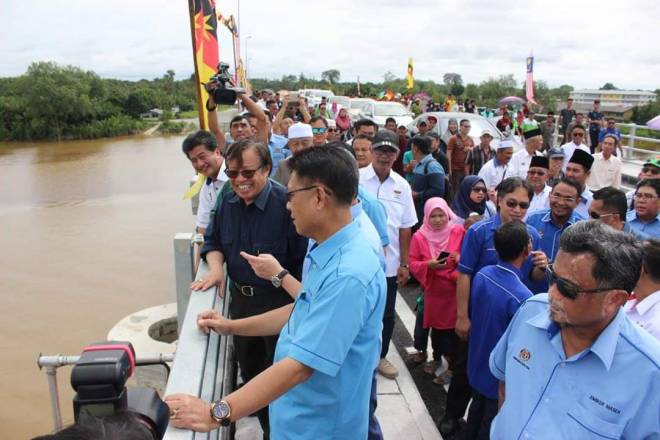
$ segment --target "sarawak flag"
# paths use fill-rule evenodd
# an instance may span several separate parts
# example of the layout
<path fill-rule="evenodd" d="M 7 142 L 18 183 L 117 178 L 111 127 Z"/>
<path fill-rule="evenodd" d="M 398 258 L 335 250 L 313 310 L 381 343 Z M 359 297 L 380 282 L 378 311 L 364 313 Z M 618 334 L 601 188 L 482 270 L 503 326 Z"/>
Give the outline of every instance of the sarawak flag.
<path fill-rule="evenodd" d="M 527 66 L 526 89 L 526 95 L 527 101 L 534 104 L 538 104 L 534 99 L 533 76 L 533 66 L 534 60 L 533 56 L 529 56 L 526 61 Z"/>
<path fill-rule="evenodd" d="M 219 47 L 217 37 L 217 21 L 215 9 L 215 0 L 189 0 L 189 7 L 196 82 L 198 111 L 200 129 L 208 130 L 208 113 L 205 106 L 207 94 L 202 83 L 207 81 L 216 71 L 219 60 Z M 204 176 L 199 173 L 197 182 L 186 192 L 183 199 L 189 199 L 198 193 L 204 182 Z"/>
<path fill-rule="evenodd" d="M 407 89 L 411 89 L 414 87 L 413 66 L 413 59 L 409 58 L 407 69 Z"/>

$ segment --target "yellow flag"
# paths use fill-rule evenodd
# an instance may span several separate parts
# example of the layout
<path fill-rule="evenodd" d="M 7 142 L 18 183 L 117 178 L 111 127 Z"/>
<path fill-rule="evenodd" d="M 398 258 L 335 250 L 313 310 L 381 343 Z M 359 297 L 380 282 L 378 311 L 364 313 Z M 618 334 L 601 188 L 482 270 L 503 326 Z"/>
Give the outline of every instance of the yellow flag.
<path fill-rule="evenodd" d="M 205 175 L 199 174 L 197 176 L 197 181 L 192 185 L 190 187 L 186 192 L 183 197 L 183 200 L 188 200 L 195 196 L 201 189 L 206 179 Z"/>
<path fill-rule="evenodd" d="M 414 87 L 413 66 L 413 59 L 409 58 L 407 70 L 407 89 L 411 89 Z"/>

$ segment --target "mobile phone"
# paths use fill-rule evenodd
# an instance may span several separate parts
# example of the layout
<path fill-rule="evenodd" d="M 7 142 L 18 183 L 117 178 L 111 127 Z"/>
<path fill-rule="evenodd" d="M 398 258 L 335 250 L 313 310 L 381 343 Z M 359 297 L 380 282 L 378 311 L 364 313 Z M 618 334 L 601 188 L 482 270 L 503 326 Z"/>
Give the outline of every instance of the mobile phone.
<path fill-rule="evenodd" d="M 450 253 L 445 251 L 442 251 L 439 255 L 437 259 L 438 259 L 438 261 L 446 260 L 450 255 Z"/>

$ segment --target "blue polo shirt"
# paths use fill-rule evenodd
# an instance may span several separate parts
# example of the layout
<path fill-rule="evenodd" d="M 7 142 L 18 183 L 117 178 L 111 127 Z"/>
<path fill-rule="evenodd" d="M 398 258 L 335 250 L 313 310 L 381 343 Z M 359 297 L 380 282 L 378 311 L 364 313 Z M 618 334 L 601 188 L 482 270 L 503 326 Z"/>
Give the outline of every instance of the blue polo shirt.
<path fill-rule="evenodd" d="M 445 173 L 443 168 L 438 161 L 433 158 L 432 154 L 428 154 L 422 158 L 414 168 L 412 174 L 411 189 L 418 194 L 414 201 L 418 219 L 423 219 L 424 215 L 424 205 L 429 198 L 436 197 L 443 197 L 445 193 Z"/>
<path fill-rule="evenodd" d="M 473 278 L 470 297 L 470 319 L 472 324 L 470 328 L 470 337 L 468 341 L 468 362 L 467 371 L 469 382 L 472 388 L 485 397 L 495 400 L 498 398 L 498 380 L 489 371 L 489 355 L 506 329 L 513 316 L 522 303 L 532 295 L 531 291 L 524 285 L 520 279 L 522 275 L 518 268 L 508 263 L 499 261 L 497 265 L 483 267 Z"/>
<path fill-rule="evenodd" d="M 660 431 L 660 342 L 628 319 L 622 308 L 590 347 L 566 360 L 560 330 L 549 318 L 548 296 L 543 294 L 532 297 L 522 305 L 490 356 L 490 369 L 494 376 L 506 384 L 506 400 L 491 426 L 490 439 L 657 439 Z"/>
<path fill-rule="evenodd" d="M 602 128 L 599 133 L 598 138 L 598 142 L 602 142 L 605 136 L 608 135 L 612 135 L 616 136 L 620 141 L 621 137 L 621 133 L 619 129 L 615 128 L 609 129 L 611 128 Z"/>
<path fill-rule="evenodd" d="M 636 211 L 633 209 L 627 213 L 626 218 L 626 225 L 630 225 L 628 227 L 634 231 L 638 231 L 654 238 L 660 238 L 660 214 L 654 219 L 649 222 L 644 222 L 638 218 Z"/>
<path fill-rule="evenodd" d="M 288 140 L 286 137 L 276 134 L 272 134 L 269 140 L 268 147 L 269 148 L 272 161 L 272 167 L 270 177 L 274 176 L 278 168 L 281 161 L 291 156 L 290 150 L 286 147 Z"/>
<path fill-rule="evenodd" d="M 553 262 L 559 249 L 559 243 L 561 235 L 568 227 L 581 220 L 585 219 L 574 211 L 564 225 L 558 227 L 552 220 L 551 208 L 547 208 L 535 212 L 528 217 L 526 223 L 534 227 L 538 232 L 541 238 L 540 246 L 548 258 L 550 262 Z"/>
<path fill-rule="evenodd" d="M 458 267 L 459 272 L 472 276 L 477 273 L 480 269 L 488 265 L 495 265 L 498 260 L 498 256 L 494 246 L 494 233 L 501 224 L 501 219 L 499 213 L 497 215 L 488 219 L 480 221 L 471 226 L 466 233 L 462 246 L 460 261 Z M 533 268 L 531 255 L 523 265 L 521 270 L 522 274 L 522 281 L 534 292 L 538 292 L 541 290 L 535 290 L 535 284 L 540 284 L 532 282 L 529 275 Z M 540 238 L 539 234 L 534 227 L 527 225 L 527 229 L 532 241 L 533 250 L 540 250 Z"/>
<path fill-rule="evenodd" d="M 382 246 L 386 246 L 390 244 L 387 225 L 387 212 L 382 202 L 379 200 L 361 185 L 358 185 L 358 196 L 362 203 L 362 208 L 372 222 L 380 237 Z"/>
<path fill-rule="evenodd" d="M 367 439 L 370 394 L 373 376 L 380 354 L 382 322 L 386 298 L 386 280 L 377 255 L 370 245 L 362 238 L 358 225 L 353 221 L 309 252 L 311 266 L 287 324 L 282 328 L 274 357 L 274 363 L 288 357 L 296 360 L 313 369 L 313 374 L 308 380 L 294 387 L 269 405 L 271 439 Z"/>

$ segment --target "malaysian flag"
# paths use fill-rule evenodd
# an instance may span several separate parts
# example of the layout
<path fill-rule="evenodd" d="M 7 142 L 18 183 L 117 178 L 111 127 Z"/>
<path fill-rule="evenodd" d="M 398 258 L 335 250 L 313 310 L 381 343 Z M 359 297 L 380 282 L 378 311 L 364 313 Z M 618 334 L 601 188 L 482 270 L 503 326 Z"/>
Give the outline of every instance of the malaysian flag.
<path fill-rule="evenodd" d="M 533 104 L 538 104 L 534 99 L 533 75 L 533 71 L 534 57 L 530 55 L 526 61 L 527 66 L 526 89 L 526 97 L 527 101 Z"/>

